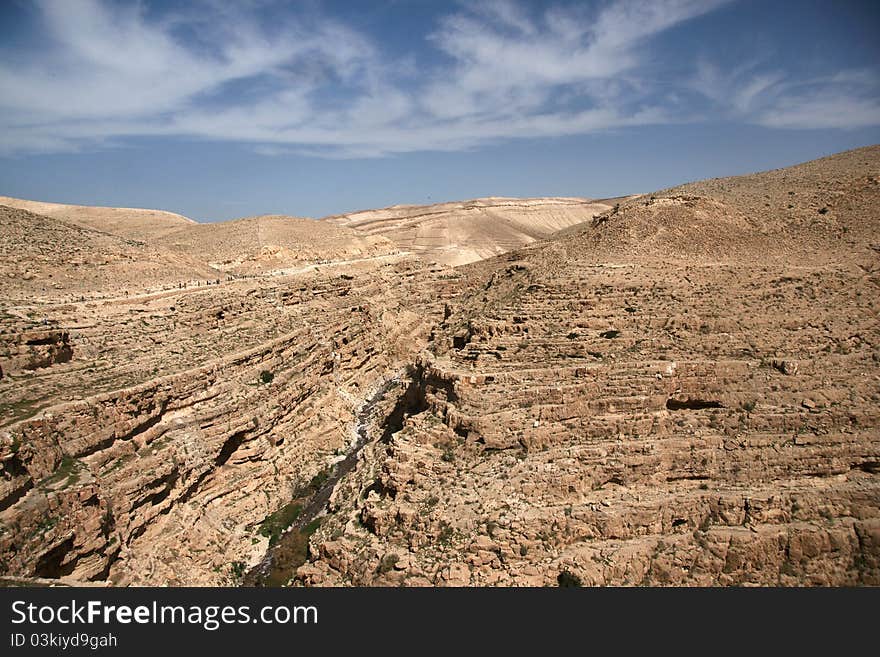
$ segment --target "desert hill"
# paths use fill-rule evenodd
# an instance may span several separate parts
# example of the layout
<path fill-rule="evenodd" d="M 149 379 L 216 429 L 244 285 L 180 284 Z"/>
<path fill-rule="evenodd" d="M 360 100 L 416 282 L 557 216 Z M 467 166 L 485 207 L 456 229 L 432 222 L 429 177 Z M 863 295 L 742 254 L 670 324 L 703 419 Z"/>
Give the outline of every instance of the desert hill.
<path fill-rule="evenodd" d="M 328 217 L 324 221 L 351 227 L 368 234 L 385 236 L 401 248 L 441 263 L 454 266 L 476 261 L 523 246 L 570 226 L 591 220 L 593 215 L 609 208 L 607 203 L 585 199 L 561 198 L 514 199 L 497 197 L 424 206 L 405 205 Z"/>
<path fill-rule="evenodd" d="M 215 280 L 218 273 L 195 259 L 163 251 L 147 244 L 23 210 L 0 205 L 0 298 L 3 302 L 49 300 L 86 296 L 114 294 L 188 282 Z"/>
<path fill-rule="evenodd" d="M 880 337 L 877 257 L 880 149 L 872 147 L 765 174 L 697 183 L 626 200 L 589 223 L 511 253 L 458 269 L 470 282 L 451 305 L 418 364 L 419 403 L 401 430 L 367 456 L 362 479 L 336 498 L 337 511 L 312 540 L 316 559 L 299 570 L 306 584 L 554 585 L 558 584 L 812 585 L 880 583 Z"/>
<path fill-rule="evenodd" d="M 221 271 L 242 274 L 250 274 L 287 268 L 298 264 L 328 260 L 345 260 L 387 254 L 397 251 L 390 241 L 379 235 L 364 235 L 349 228 L 315 220 L 281 215 L 264 215 L 224 222 L 192 224 L 164 234 L 154 241 L 158 246 L 202 260 Z"/>
<path fill-rule="evenodd" d="M 867 228 L 874 233 L 878 227 L 877 213 L 863 212 L 865 204 L 859 197 L 865 191 L 875 190 L 880 178 L 880 146 L 876 145 L 849 151 L 790 167 L 749 175 L 711 179 L 686 184 L 657 193 L 663 197 L 681 193 L 713 198 L 737 208 L 744 213 L 755 218 L 762 217 L 774 227 L 789 227 L 798 225 L 824 232 L 824 228 L 835 223 L 835 210 L 842 218 L 850 221 L 849 229 Z"/>
<path fill-rule="evenodd" d="M 798 257 L 838 261 L 842 259 L 870 267 L 880 245 L 880 214 L 876 210 L 880 195 L 880 146 L 870 146 L 787 168 L 751 175 L 705 180 L 622 200 L 587 224 L 570 228 L 556 237 L 581 236 L 568 244 L 582 243 L 583 249 L 599 259 L 613 252 L 622 257 L 627 254 L 660 255 L 721 260 L 735 258 L 788 259 Z"/>
<path fill-rule="evenodd" d="M 613 201 L 559 198 L 529 199 L 490 198 L 423 206 L 398 206 L 329 217 L 319 221 L 282 215 L 266 215 L 213 223 L 199 223 L 177 214 L 156 210 L 68 205 L 0 197 L 0 204 L 21 209 L 83 227 L 146 243 L 184 255 L 225 273 L 253 275 L 262 272 L 282 270 L 305 263 L 376 256 L 399 251 L 410 251 L 433 261 L 453 266 L 476 261 L 526 245 L 560 230 L 591 220 L 594 215 L 610 208 Z"/>
<path fill-rule="evenodd" d="M 84 227 L 116 235 L 124 238 L 142 241 L 149 240 L 184 226 L 196 223 L 192 219 L 170 212 L 148 209 L 103 207 L 83 206 L 32 201 L 0 196 L 0 205 L 22 209 L 37 214 L 63 220 Z"/>
<path fill-rule="evenodd" d="M 215 226 L 185 226 L 150 246 L 15 210 L 4 210 L 4 279 L 18 291 L 17 268 L 43 276 L 52 262 L 85 289 L 95 272 L 131 257 L 114 275 L 153 267 L 167 255 L 241 269 L 249 276 L 222 276 L 218 285 L 80 301 L 34 277 L 46 292 L 38 298 L 0 294 L 0 573 L 18 583 L 97 582 L 118 585 L 294 584 L 311 585 L 880 585 L 880 366 L 877 146 L 763 174 L 707 181 L 593 205 L 576 200 L 522 202 L 496 199 L 420 209 L 398 207 L 320 222 L 265 217 Z M 388 248 L 353 236 L 388 238 L 401 253 L 363 259 L 350 249 Z M 326 243 L 335 260 L 316 267 L 276 265 L 323 257 L 312 249 Z M 514 250 L 455 268 L 429 263 L 436 248 L 449 263 Z M 86 251 L 71 257 L 64 249 L 78 241 Z M 110 262 L 73 263 L 94 253 Z"/>

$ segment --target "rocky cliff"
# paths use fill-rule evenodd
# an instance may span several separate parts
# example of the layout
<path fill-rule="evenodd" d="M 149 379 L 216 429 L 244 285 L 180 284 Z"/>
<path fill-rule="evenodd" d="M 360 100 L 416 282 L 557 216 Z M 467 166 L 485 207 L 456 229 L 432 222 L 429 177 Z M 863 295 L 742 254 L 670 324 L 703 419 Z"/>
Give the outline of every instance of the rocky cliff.
<path fill-rule="evenodd" d="M 264 281 L 241 281 L 136 299 L 119 299 L 39 308 L 54 328 L 45 335 L 63 336 L 74 357 L 43 362 L 44 370 L 12 369 L 0 382 L 4 427 L 0 430 L 2 473 L 0 484 L 0 570 L 7 575 L 131 584 L 226 584 L 235 582 L 245 564 L 258 560 L 268 547 L 260 523 L 290 501 L 293 492 L 322 472 L 351 444 L 353 412 L 372 384 L 410 356 L 413 348 L 425 340 L 430 319 L 443 311 L 441 299 L 421 299 L 411 285 L 414 277 L 436 277 L 420 262 L 406 260 L 370 262 Z M 34 334 L 21 317 L 10 321 L 5 344 L 27 345 Z"/>
<path fill-rule="evenodd" d="M 419 360 L 414 382 L 419 392 L 404 427 L 366 457 L 359 474 L 334 500 L 337 511 L 313 538 L 313 560 L 299 569 L 300 582 L 311 585 L 638 585 L 880 585 L 880 370 L 877 259 L 880 148 L 875 147 L 780 172 L 688 186 L 626 201 L 556 239 L 461 269 L 471 284 L 455 302 Z"/>
<path fill-rule="evenodd" d="M 497 257 L 450 269 L 393 249 L 282 272 L 130 295 L 14 297 L 3 299 L 0 330 L 0 575 L 16 581 L 133 584 L 468 585 L 880 585 L 880 331 L 877 323 L 880 262 L 880 148 L 874 147 L 767 174 L 709 181 L 616 201 L 585 222 Z"/>

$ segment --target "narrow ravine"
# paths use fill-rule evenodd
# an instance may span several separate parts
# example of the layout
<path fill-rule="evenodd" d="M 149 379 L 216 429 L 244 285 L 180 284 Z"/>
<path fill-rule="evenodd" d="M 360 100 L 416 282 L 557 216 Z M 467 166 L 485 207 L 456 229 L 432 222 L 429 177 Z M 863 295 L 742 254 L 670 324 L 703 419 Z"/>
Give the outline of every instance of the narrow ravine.
<path fill-rule="evenodd" d="M 288 583 L 296 571 L 307 559 L 308 543 L 310 537 L 317 527 L 329 500 L 338 483 L 355 468 L 360 452 L 370 441 L 370 420 L 377 405 L 384 401 L 387 394 L 400 384 L 400 374 L 387 380 L 368 398 L 361 405 L 356 414 L 355 427 L 357 438 L 342 460 L 335 463 L 326 479 L 310 496 L 303 501 L 301 511 L 276 542 L 267 551 L 263 559 L 243 576 L 241 585 L 259 587 L 270 586 L 282 586 Z"/>

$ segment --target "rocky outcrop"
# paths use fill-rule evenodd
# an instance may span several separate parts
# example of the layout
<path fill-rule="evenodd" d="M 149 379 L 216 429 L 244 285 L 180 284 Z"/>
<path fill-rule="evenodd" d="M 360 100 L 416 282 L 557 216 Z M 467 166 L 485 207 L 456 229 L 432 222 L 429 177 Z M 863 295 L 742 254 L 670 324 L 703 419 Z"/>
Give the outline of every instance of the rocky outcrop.
<path fill-rule="evenodd" d="M 0 334 L 0 376 L 24 370 L 32 370 L 70 361 L 73 356 L 73 349 L 68 331 L 55 329 L 45 329 L 28 331 L 6 335 Z"/>
<path fill-rule="evenodd" d="M 759 222 L 751 204 L 736 205 L 733 193 L 720 200 L 682 190 L 627 201 L 595 222 L 539 245 L 461 269 L 471 284 L 449 307 L 414 376 L 419 396 L 401 430 L 366 457 L 359 474 L 336 498 L 337 512 L 312 538 L 313 560 L 299 569 L 299 580 L 306 585 L 880 585 L 880 380 L 875 269 L 863 243 L 851 245 L 834 231 L 814 231 L 796 216 Z M 839 179 L 835 223 L 856 232 L 877 223 L 878 187 L 857 174 Z M 793 170 L 784 175 L 786 198 L 813 198 L 813 178 Z M 876 164 L 880 149 L 859 153 Z M 737 181 L 716 181 L 724 190 Z"/>
<path fill-rule="evenodd" d="M 317 476 L 350 443 L 353 414 L 366 390 L 425 340 L 433 306 L 440 313 L 439 300 L 426 302 L 427 313 L 418 316 L 399 300 L 416 301 L 407 274 L 430 275 L 422 264 L 408 260 L 388 267 L 382 261 L 265 282 L 244 282 L 150 299 L 59 307 L 45 311 L 83 346 L 73 362 L 54 365 L 45 377 L 23 372 L 4 382 L 10 410 L 37 398 L 57 399 L 62 389 L 74 399 L 45 406 L 29 417 L 9 423 L 0 430 L 0 574 L 120 584 L 218 584 L 234 582 L 241 564 L 257 561 L 267 549 L 267 538 L 259 533 L 260 523 L 290 500 L 291 492 Z M 88 395 L 103 383 L 109 390 Z"/>

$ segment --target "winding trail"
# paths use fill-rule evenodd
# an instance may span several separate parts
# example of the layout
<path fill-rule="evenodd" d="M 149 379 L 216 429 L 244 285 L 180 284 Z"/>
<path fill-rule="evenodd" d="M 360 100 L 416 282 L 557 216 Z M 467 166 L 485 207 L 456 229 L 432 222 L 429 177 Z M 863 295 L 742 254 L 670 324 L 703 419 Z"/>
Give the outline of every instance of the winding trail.
<path fill-rule="evenodd" d="M 28 320 L 28 316 L 21 311 L 35 309 L 46 311 L 65 306 L 75 306 L 81 310 L 91 304 L 110 305 L 136 305 L 164 298 L 184 295 L 212 290 L 219 286 L 250 285 L 262 281 L 276 282 L 271 279 L 291 277 L 310 272 L 345 267 L 367 262 L 380 262 L 401 260 L 411 255 L 409 251 L 401 250 L 394 253 L 358 258 L 312 263 L 296 267 L 271 270 L 251 275 L 239 275 L 229 279 L 224 278 L 229 272 L 218 270 L 217 277 L 222 279 L 220 284 L 214 283 L 212 279 L 194 279 L 185 281 L 188 286 L 183 288 L 175 287 L 141 290 L 127 295 L 105 296 L 93 296 L 80 300 L 81 295 L 72 294 L 69 298 L 48 302 L 38 300 L 19 303 L 4 307 L 4 311 Z"/>

